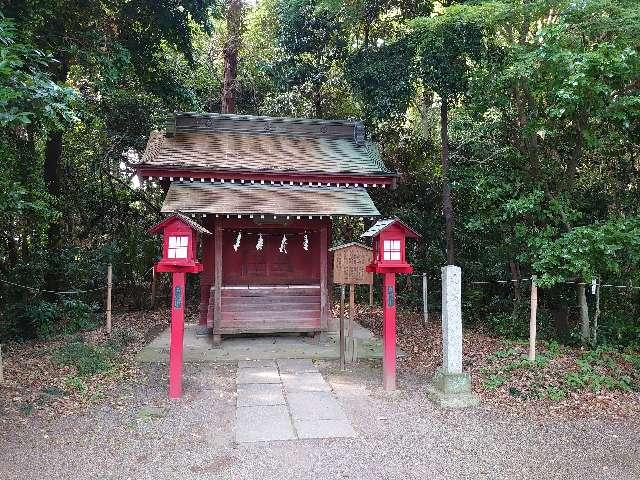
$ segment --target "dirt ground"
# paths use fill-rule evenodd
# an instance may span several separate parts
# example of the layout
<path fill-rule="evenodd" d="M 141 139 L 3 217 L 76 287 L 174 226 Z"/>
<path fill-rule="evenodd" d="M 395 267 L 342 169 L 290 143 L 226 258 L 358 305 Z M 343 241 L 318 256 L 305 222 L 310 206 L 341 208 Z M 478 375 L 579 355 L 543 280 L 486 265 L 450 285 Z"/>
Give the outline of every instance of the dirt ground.
<path fill-rule="evenodd" d="M 4 480 L 25 479 L 245 479 L 276 480 L 316 478 L 385 479 L 617 479 L 640 479 L 640 420 L 550 418 L 516 415 L 487 404 L 469 411 L 439 411 L 426 398 L 427 377 L 401 371 L 398 394 L 389 395 L 380 390 L 380 364 L 363 361 L 342 374 L 334 362 L 323 362 L 318 365 L 344 407 L 359 437 L 352 439 L 316 440 L 243 444 L 233 443 L 236 366 L 190 365 L 185 366 L 185 397 L 173 403 L 166 399 L 167 365 L 143 365 L 140 375 L 121 381 L 111 395 L 87 408 L 64 416 L 35 416 L 13 424 L 4 423 L 0 438 L 0 477 Z"/>

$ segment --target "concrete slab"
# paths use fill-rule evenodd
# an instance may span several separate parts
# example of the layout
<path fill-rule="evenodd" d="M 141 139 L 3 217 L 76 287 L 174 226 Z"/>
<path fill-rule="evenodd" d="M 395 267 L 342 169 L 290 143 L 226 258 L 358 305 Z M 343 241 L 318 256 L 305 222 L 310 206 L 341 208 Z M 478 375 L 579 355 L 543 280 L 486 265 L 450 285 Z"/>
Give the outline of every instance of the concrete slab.
<path fill-rule="evenodd" d="M 271 367 L 276 368 L 277 366 L 275 360 L 268 360 L 242 360 L 238 361 L 238 368 L 264 368 Z"/>
<path fill-rule="evenodd" d="M 205 362 L 228 363 L 256 359 L 335 359 L 339 359 L 338 332 L 325 333 L 312 338 L 294 334 L 239 336 L 232 337 L 224 336 L 221 346 L 217 348 L 212 348 L 211 337 L 196 335 L 197 324 L 185 324 L 183 362 Z M 137 355 L 138 362 L 169 362 L 169 349 L 170 329 L 168 328 L 162 332 Z M 382 343 L 380 339 L 371 335 L 369 331 L 354 323 L 354 335 L 359 339 L 357 345 L 357 359 L 382 358 Z M 398 356 L 404 356 L 403 352 L 397 349 Z"/>
<path fill-rule="evenodd" d="M 304 439 L 331 438 L 342 438 L 355 437 L 356 433 L 350 424 L 347 420 L 294 420 L 294 424 L 299 438 Z"/>
<path fill-rule="evenodd" d="M 316 373 L 319 371 L 310 359 L 278 359 L 277 363 L 280 373 Z"/>
<path fill-rule="evenodd" d="M 281 384 L 277 384 L 239 384 L 237 387 L 237 407 L 256 406 L 281 405 L 286 405 L 286 402 L 283 393 Z"/>
<path fill-rule="evenodd" d="M 319 373 L 305 373 L 291 374 L 283 373 L 281 376 L 283 385 L 284 385 L 286 393 L 295 392 L 329 392 L 331 389 L 328 383 L 324 381 L 323 376 Z"/>
<path fill-rule="evenodd" d="M 290 409 L 291 415 L 294 420 L 347 420 L 347 416 L 345 412 L 331 393 L 327 392 L 293 392 L 287 394 L 287 399 Z"/>
<path fill-rule="evenodd" d="M 280 377 L 276 367 L 264 367 L 262 368 L 244 368 L 238 369 L 236 384 L 266 384 L 281 383 Z"/>
<path fill-rule="evenodd" d="M 274 406 L 262 406 L 240 407 L 236 411 L 236 430 L 235 432 L 236 442 L 242 443 L 247 442 L 258 442 L 282 440 L 292 440 L 296 438 L 291 422 L 288 410 L 286 405 L 278 405 Z"/>

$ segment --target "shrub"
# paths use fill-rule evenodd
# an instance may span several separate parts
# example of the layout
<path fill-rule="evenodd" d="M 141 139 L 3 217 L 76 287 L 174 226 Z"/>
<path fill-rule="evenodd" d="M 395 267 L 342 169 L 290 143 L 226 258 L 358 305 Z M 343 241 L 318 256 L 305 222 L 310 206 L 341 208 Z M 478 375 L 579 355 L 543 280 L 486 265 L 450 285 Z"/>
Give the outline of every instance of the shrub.
<path fill-rule="evenodd" d="M 60 303 L 60 314 L 62 321 L 61 333 L 73 333 L 84 330 L 96 328 L 98 324 L 96 312 L 99 310 L 97 305 L 90 305 L 78 299 L 74 298 L 69 299 L 65 298 Z"/>
<path fill-rule="evenodd" d="M 54 353 L 54 359 L 59 363 L 66 366 L 72 366 L 76 368 L 79 375 L 84 376 L 102 372 L 110 370 L 113 365 L 112 361 L 115 354 L 114 350 L 108 347 L 91 346 L 78 341 L 63 345 Z"/>

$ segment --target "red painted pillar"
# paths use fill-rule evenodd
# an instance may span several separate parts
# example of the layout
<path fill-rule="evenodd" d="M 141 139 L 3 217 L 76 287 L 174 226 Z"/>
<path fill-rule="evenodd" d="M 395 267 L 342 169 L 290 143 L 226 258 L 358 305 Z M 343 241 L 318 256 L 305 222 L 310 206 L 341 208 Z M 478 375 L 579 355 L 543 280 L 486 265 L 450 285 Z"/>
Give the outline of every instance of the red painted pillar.
<path fill-rule="evenodd" d="M 169 367 L 169 398 L 176 399 L 182 397 L 182 375 L 183 353 L 184 321 L 185 278 L 185 273 L 181 272 L 173 272 L 172 298 L 170 352 Z"/>
<path fill-rule="evenodd" d="M 395 280 L 395 273 L 385 273 L 383 281 L 383 312 L 384 316 L 383 331 L 383 386 L 385 391 L 392 391 L 396 389 L 396 303 Z"/>

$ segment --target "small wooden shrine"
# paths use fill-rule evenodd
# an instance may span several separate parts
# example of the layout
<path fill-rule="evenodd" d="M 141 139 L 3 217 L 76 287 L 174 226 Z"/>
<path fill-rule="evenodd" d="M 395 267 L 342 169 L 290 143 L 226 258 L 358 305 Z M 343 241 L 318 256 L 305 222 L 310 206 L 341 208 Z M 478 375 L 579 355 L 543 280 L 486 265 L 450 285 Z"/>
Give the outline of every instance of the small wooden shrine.
<path fill-rule="evenodd" d="M 349 216 L 374 220 L 380 215 L 367 192 L 367 188 L 394 188 L 398 176 L 385 168 L 374 145 L 366 139 L 363 123 L 356 121 L 336 121 L 215 114 L 176 113 L 168 121 L 165 130 L 152 133 L 138 169 L 140 179 L 159 183 L 166 192 L 162 213 L 180 212 L 196 220 L 213 233 L 202 238 L 201 252 L 200 323 L 202 331 L 212 331 L 216 343 L 224 334 L 291 332 L 313 332 L 326 330 L 329 315 L 331 267 L 330 254 L 332 220 Z"/>

